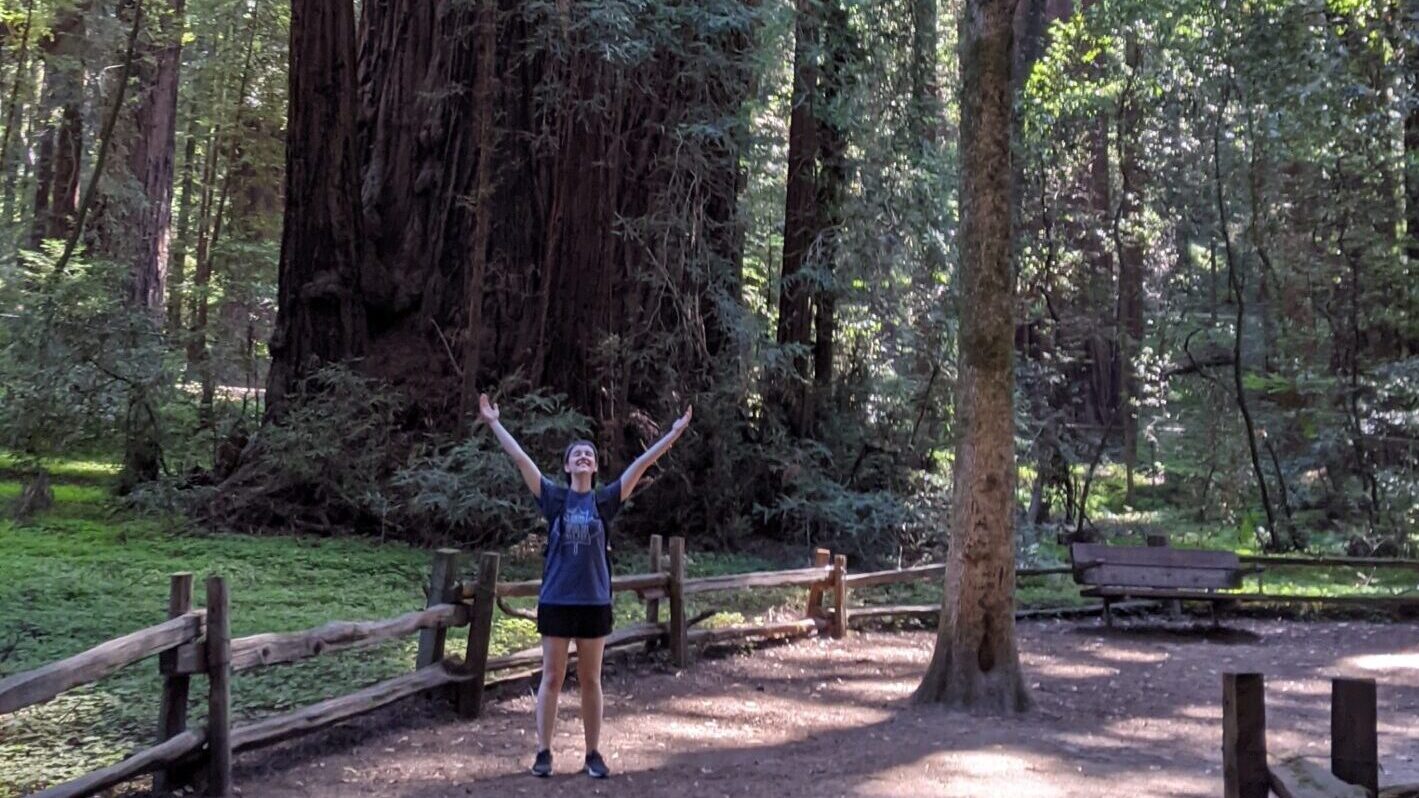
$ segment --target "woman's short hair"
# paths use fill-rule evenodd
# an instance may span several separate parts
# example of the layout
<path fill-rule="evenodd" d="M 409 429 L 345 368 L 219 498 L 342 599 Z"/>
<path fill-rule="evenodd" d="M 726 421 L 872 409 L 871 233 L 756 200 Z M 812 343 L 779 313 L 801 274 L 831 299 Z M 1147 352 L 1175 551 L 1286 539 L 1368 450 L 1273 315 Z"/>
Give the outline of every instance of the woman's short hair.
<path fill-rule="evenodd" d="M 563 462 L 564 468 L 570 459 L 571 454 L 574 449 L 579 446 L 585 446 L 591 448 L 593 455 L 597 460 L 599 466 L 599 453 L 595 444 L 591 441 L 582 439 L 572 441 L 564 451 Z M 568 482 L 570 485 L 571 477 L 568 473 Z M 595 480 L 595 474 L 593 474 L 593 483 Z"/>

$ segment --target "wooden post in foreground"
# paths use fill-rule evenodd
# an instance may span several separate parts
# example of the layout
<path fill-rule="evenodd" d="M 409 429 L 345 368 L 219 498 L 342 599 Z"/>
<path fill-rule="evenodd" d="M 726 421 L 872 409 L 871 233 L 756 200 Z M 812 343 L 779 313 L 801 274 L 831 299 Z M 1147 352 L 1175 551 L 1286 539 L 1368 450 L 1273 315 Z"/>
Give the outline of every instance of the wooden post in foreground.
<path fill-rule="evenodd" d="M 685 563 L 683 537 L 675 536 L 669 540 L 669 583 L 668 588 L 670 607 L 670 624 L 669 637 L 671 660 L 676 667 L 686 667 L 689 661 L 688 644 L 688 632 L 684 601 Z"/>
<path fill-rule="evenodd" d="M 842 639 L 846 637 L 848 621 L 846 572 L 846 555 L 835 555 L 833 573 L 834 605 L 834 617 L 831 629 L 831 635 L 833 639 Z"/>
<path fill-rule="evenodd" d="M 159 654 L 159 666 L 162 677 L 162 685 L 156 743 L 161 743 L 185 731 L 190 687 L 190 676 L 171 673 L 175 668 L 178 650 L 174 649 Z M 171 619 L 182 616 L 191 610 L 192 603 L 193 575 L 190 571 L 171 574 L 167 617 Z M 153 792 L 171 791 L 189 784 L 189 779 L 186 770 L 174 766 L 157 771 L 154 775 Z"/>
<path fill-rule="evenodd" d="M 821 585 L 815 583 L 809 590 L 805 616 L 809 618 L 820 616 L 822 612 L 821 604 L 823 595 L 823 589 Z M 825 548 L 816 548 L 813 553 L 812 562 L 813 567 L 823 567 L 830 564 L 832 556 L 830 550 Z"/>
<path fill-rule="evenodd" d="M 481 555 L 470 620 L 468 642 L 464 664 L 465 672 L 470 678 L 457 684 L 455 688 L 455 710 L 461 717 L 476 717 L 480 715 L 485 683 L 486 671 L 496 597 L 496 586 L 499 569 L 499 555 L 493 551 Z"/>
<path fill-rule="evenodd" d="M 648 573 L 662 573 L 662 555 L 663 539 L 660 534 L 653 534 L 650 539 L 649 550 L 649 564 Z M 651 624 L 659 624 L 659 599 L 648 599 L 645 604 L 646 610 L 646 623 Z M 658 641 L 652 638 L 646 641 L 644 650 L 648 653 L 654 650 Z"/>
<path fill-rule="evenodd" d="M 459 551 L 457 549 L 441 548 L 434 553 L 431 566 L 430 579 L 427 590 L 426 609 L 449 601 L 455 578 Z M 443 659 L 447 629 L 442 625 L 421 630 L 416 661 L 416 669 L 436 663 Z"/>
<path fill-rule="evenodd" d="M 1337 678 L 1332 681 L 1331 744 L 1331 769 L 1333 774 L 1343 781 L 1366 788 L 1372 796 L 1378 794 L 1377 711 L 1376 682 L 1372 679 L 1349 679 Z"/>
<path fill-rule="evenodd" d="M 229 594 L 224 578 L 214 575 L 206 579 L 207 623 L 206 663 L 208 669 L 209 691 L 208 700 L 209 704 L 207 737 L 208 751 L 208 769 L 207 794 L 213 798 L 226 798 L 232 794 L 232 768 L 230 694 L 231 659 Z"/>
<path fill-rule="evenodd" d="M 1268 798 L 1270 789 L 1266 747 L 1266 732 L 1263 676 L 1257 673 L 1224 673 L 1223 679 L 1223 753 L 1224 798 Z"/>

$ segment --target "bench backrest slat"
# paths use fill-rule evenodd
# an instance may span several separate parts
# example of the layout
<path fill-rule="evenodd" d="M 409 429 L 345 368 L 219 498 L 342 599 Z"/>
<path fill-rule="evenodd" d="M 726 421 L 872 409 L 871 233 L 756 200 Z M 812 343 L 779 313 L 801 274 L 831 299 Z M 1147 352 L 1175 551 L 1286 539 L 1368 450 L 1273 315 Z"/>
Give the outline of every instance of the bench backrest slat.
<path fill-rule="evenodd" d="M 1220 589 L 1241 587 L 1240 563 L 1236 553 L 1229 552 L 1150 547 L 1109 546 L 1100 544 L 1074 543 L 1071 548 L 1075 582 L 1086 585 L 1167 588 Z"/>

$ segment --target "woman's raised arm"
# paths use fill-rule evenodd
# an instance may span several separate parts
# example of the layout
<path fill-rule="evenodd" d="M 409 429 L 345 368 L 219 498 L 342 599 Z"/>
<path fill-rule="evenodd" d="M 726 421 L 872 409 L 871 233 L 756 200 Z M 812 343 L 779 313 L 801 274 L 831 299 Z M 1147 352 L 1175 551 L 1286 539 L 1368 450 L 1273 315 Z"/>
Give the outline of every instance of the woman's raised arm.
<path fill-rule="evenodd" d="M 536 498 L 540 498 L 542 475 L 537 466 L 500 422 L 500 414 L 496 405 L 491 403 L 486 393 L 479 396 L 479 416 L 489 427 L 505 452 L 513 461 L 527 486 Z"/>
<path fill-rule="evenodd" d="M 692 416 L 692 407 L 687 407 L 685 413 L 673 423 L 672 429 L 629 465 L 621 477 L 621 498 L 624 502 L 632 493 L 636 485 L 649 467 L 661 457 L 678 439 L 682 435 Z"/>

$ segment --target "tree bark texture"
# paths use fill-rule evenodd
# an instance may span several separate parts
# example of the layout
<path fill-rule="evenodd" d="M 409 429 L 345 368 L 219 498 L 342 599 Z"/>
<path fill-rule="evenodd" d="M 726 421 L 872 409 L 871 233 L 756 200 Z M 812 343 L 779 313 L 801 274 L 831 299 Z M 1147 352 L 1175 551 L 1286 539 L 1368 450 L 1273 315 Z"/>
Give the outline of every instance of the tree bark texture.
<path fill-rule="evenodd" d="M 787 160 L 788 169 L 777 331 L 777 342 L 782 345 L 799 345 L 806 349 L 793 358 L 793 370 L 782 387 L 782 407 L 791 427 L 797 435 L 808 435 L 811 415 L 807 382 L 810 377 L 810 365 L 807 350 L 811 343 L 813 285 L 806 276 L 817 227 L 817 187 L 818 123 L 815 112 L 819 68 L 816 63 L 820 41 L 819 3 L 815 0 L 796 0 L 794 63 Z"/>
<path fill-rule="evenodd" d="M 709 365 L 726 336 L 711 305 L 731 287 L 737 231 L 735 118 L 748 89 L 748 26 L 708 35 L 682 25 L 677 34 L 711 37 L 689 44 L 616 47 L 617 39 L 696 10 L 688 3 L 657 3 L 626 33 L 583 4 L 559 8 L 517 0 L 496 0 L 496 29 L 480 33 L 483 4 L 372 0 L 363 3 L 359 28 L 331 27 L 323 18 L 349 15 L 350 0 L 338 0 L 336 9 L 300 3 L 293 24 L 289 199 L 281 268 L 282 295 L 267 401 L 274 410 L 315 364 L 359 360 L 357 368 L 403 392 L 413 408 L 411 427 L 454 428 L 463 393 L 511 376 L 562 393 L 599 424 L 604 445 L 617 447 L 634 406 L 661 409 L 672 392 L 710 384 Z M 307 42 L 341 54 L 338 64 L 297 59 Z M 698 50 L 716 54 L 717 71 L 687 60 Z M 482 265 L 481 299 L 470 296 L 470 272 Z M 297 322 L 321 308 L 339 323 Z M 337 65 L 341 81 L 319 83 Z M 654 346 L 654 357 L 627 358 Z"/>
<path fill-rule="evenodd" d="M 267 412 L 279 413 L 285 394 L 295 387 L 312 363 L 344 361 L 364 354 L 367 338 L 364 308 L 357 294 L 360 249 L 356 142 L 354 134 L 356 70 L 353 9 L 349 3 L 326 0 L 293 0 L 290 47 L 290 103 L 286 163 L 287 189 L 278 283 L 278 319 L 270 346 L 272 359 Z"/>
<path fill-rule="evenodd" d="M 933 657 L 915 699 L 994 715 L 1022 711 L 1032 704 L 1020 671 L 1014 620 L 1014 548 L 1015 486 L 1013 393 L 1014 330 L 1014 280 L 1012 272 L 1011 149 L 1011 53 L 1013 0 L 967 0 L 960 22 L 962 186 L 961 190 L 959 382 L 957 408 L 960 431 L 955 457 L 951 531 L 941 618 Z"/>
<path fill-rule="evenodd" d="M 40 152 L 36 168 L 35 207 L 30 245 L 35 248 L 46 238 L 66 239 L 71 234 L 78 207 L 83 136 L 82 116 L 85 30 L 83 5 L 64 8 L 52 24 L 49 34 L 40 43 L 44 67 L 44 84 L 39 112 Z"/>

